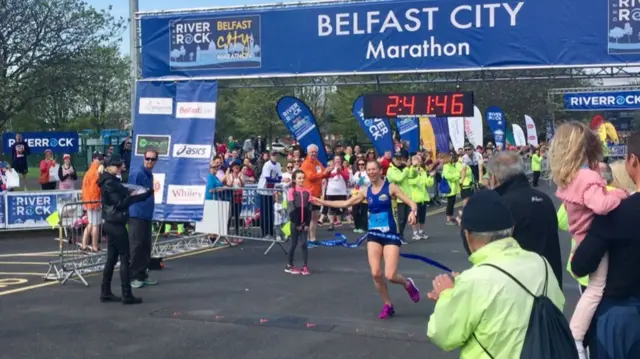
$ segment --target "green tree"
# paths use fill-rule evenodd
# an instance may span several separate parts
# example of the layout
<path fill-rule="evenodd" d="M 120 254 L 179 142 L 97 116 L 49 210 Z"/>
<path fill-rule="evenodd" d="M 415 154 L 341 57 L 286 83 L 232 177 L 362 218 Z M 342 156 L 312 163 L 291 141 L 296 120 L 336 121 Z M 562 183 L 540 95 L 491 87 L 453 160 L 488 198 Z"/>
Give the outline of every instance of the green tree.
<path fill-rule="evenodd" d="M 107 10 L 99 11 L 80 0 L 3 0 L 0 9 L 0 128 L 4 128 L 13 117 L 34 105 L 38 101 L 54 94 L 78 78 L 70 69 L 65 67 L 81 58 L 97 46 L 115 43 L 123 30 L 124 20 L 112 17 Z"/>

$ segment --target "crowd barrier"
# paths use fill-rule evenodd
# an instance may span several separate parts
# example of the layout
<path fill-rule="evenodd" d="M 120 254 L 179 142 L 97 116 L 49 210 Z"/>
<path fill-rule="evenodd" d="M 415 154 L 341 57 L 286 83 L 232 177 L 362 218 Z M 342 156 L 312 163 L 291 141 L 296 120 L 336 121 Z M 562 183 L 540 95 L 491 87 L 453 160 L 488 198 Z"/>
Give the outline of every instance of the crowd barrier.
<path fill-rule="evenodd" d="M 239 240 L 249 240 L 270 243 L 263 255 L 268 254 L 274 246 L 278 246 L 286 255 L 287 251 L 282 245 L 287 239 L 290 233 L 288 225 L 288 218 L 286 192 L 284 188 L 259 189 L 254 185 L 249 185 L 242 188 L 218 188 L 213 194 L 213 200 L 205 201 L 203 221 L 196 224 L 196 232 L 207 233 L 215 238 L 214 244 L 222 242 L 232 246 Z"/>
<path fill-rule="evenodd" d="M 67 203 L 79 202 L 81 198 L 81 192 L 77 190 L 66 191 L 62 190 L 56 190 L 54 191 L 12 192 L 5 192 L 0 195 L 0 230 L 38 230 L 51 228 L 51 225 L 47 222 L 47 218 L 56 211 L 60 211 Z"/>
<path fill-rule="evenodd" d="M 49 269 L 42 279 L 57 281 L 63 284 L 70 280 L 78 281 L 88 286 L 85 276 L 88 274 L 102 271 L 106 262 L 107 239 L 104 235 L 101 224 L 95 229 L 102 252 L 93 252 L 89 250 L 81 250 L 82 239 L 84 234 L 91 231 L 84 209 L 86 205 L 95 204 L 100 202 L 87 202 L 75 201 L 62 204 L 57 211 L 58 215 L 57 222 L 59 255 L 57 259 L 49 263 Z M 190 252 L 198 251 L 213 247 L 215 245 L 206 234 L 176 235 L 159 233 L 163 226 L 161 222 L 157 232 L 153 234 L 152 258 L 163 259 Z M 91 236 L 87 241 L 87 248 L 91 249 Z"/>

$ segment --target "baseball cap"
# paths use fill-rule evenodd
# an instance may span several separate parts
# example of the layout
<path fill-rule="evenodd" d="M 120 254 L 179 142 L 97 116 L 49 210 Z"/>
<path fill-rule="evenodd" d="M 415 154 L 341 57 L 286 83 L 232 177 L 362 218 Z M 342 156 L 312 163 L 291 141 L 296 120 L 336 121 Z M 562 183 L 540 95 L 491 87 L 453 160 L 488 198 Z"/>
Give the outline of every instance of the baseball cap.
<path fill-rule="evenodd" d="M 105 163 L 105 167 L 114 166 L 118 167 L 119 166 L 123 164 L 124 162 L 120 157 L 119 155 L 115 154 L 110 157 L 109 157 Z"/>
<path fill-rule="evenodd" d="M 514 223 L 509 209 L 498 193 L 493 190 L 481 190 L 470 197 L 463 210 L 461 227 L 466 230 L 478 233 L 499 231 L 508 229 L 514 227 Z"/>

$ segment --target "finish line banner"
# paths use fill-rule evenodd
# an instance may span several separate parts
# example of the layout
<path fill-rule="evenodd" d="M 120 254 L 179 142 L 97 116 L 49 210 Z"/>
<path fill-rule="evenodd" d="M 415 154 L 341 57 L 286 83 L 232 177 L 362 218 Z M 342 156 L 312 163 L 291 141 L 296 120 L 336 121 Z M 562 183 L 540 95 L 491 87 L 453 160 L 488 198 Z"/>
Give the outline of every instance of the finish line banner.
<path fill-rule="evenodd" d="M 189 81 L 187 82 L 137 82 L 137 108 L 133 131 L 133 144 L 134 150 L 131 162 L 132 172 L 137 170 L 143 165 L 146 149 L 153 149 L 159 152 L 159 159 L 153 171 L 155 192 L 155 205 L 154 220 L 173 222 L 197 222 L 202 220 L 207 176 L 209 172 L 209 163 L 212 156 L 216 121 L 217 81 Z"/>
<path fill-rule="evenodd" d="M 143 78 L 213 76 L 219 78 L 250 76 L 351 75 L 361 73 L 395 73 L 425 69 L 432 72 L 480 69 L 537 68 L 587 65 L 640 64 L 640 40 L 636 34 L 635 13 L 638 7 L 626 0 L 527 0 L 507 2 L 480 0 L 398 0 L 358 2 L 335 4 L 306 4 L 266 7 L 243 7 L 176 14 L 150 14 L 141 16 L 142 74 Z M 291 51 L 291 44 L 305 44 L 305 51 Z M 545 19 L 543 27 L 539 19 Z"/>
<path fill-rule="evenodd" d="M 564 109 L 568 111 L 591 111 L 614 110 L 635 110 L 640 109 L 640 91 L 631 91 L 627 92 L 601 92 L 564 94 Z"/>

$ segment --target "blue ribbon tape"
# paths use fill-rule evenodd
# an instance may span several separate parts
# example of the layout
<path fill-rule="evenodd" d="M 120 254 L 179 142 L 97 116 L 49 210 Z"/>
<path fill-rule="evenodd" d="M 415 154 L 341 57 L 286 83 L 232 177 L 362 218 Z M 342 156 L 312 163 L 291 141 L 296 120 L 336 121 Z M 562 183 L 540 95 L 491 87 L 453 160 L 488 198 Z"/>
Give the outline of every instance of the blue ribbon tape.
<path fill-rule="evenodd" d="M 453 272 L 451 269 L 444 265 L 430 258 L 414 254 L 406 253 L 401 253 L 400 256 L 407 259 L 418 260 L 423 262 L 434 267 L 438 268 L 442 270 L 450 273 Z"/>
<path fill-rule="evenodd" d="M 335 239 L 331 240 L 319 241 L 315 243 L 309 243 L 307 248 L 324 247 L 337 247 L 339 246 L 347 248 L 356 248 L 362 244 L 366 240 L 367 236 L 366 234 L 361 236 L 356 242 L 349 243 L 347 237 L 340 233 L 335 233 Z"/>

